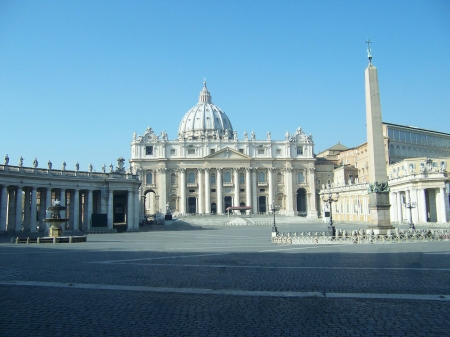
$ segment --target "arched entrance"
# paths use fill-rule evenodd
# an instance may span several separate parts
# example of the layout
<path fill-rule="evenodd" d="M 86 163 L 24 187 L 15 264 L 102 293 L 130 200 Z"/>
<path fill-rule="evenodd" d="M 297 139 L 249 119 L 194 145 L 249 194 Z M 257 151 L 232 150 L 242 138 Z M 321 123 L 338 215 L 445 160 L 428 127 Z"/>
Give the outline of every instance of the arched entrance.
<path fill-rule="evenodd" d="M 303 216 L 306 217 L 307 215 L 307 199 L 306 190 L 303 188 L 299 188 L 297 191 L 297 213 L 299 216 Z"/>
<path fill-rule="evenodd" d="M 144 192 L 144 213 L 145 217 L 153 216 L 157 213 L 158 207 L 158 199 L 159 199 L 155 191 L 150 189 Z"/>
<path fill-rule="evenodd" d="M 224 199 L 224 208 L 223 212 L 227 213 L 226 212 L 226 208 L 234 206 L 232 204 L 232 197 L 230 196 L 226 196 Z"/>

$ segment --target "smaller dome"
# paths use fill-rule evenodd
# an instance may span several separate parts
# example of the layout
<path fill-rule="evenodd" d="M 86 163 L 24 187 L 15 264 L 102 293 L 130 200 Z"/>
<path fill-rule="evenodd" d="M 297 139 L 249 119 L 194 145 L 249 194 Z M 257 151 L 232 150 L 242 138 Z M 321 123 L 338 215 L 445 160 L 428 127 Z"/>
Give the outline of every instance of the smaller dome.
<path fill-rule="evenodd" d="M 184 116 L 180 124 L 178 134 L 178 139 L 196 139 L 207 138 L 212 139 L 225 138 L 230 139 L 233 135 L 233 129 L 230 121 L 225 113 L 218 107 L 212 103 L 210 93 L 207 89 L 205 81 L 203 87 L 200 93 L 199 100 L 196 106 L 190 109 Z"/>

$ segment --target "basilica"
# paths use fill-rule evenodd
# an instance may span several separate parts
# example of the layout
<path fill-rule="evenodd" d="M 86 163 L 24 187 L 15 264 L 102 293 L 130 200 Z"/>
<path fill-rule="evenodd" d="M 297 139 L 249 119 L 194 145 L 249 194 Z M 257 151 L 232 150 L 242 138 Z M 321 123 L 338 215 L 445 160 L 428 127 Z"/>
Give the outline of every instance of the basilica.
<path fill-rule="evenodd" d="M 141 179 L 140 197 L 142 207 L 141 214 L 150 215 L 170 209 L 172 213 L 181 215 L 190 214 L 223 214 L 227 212 L 253 214 L 269 212 L 273 208 L 278 208 L 281 215 L 299 215 L 311 218 L 317 218 L 314 170 L 315 164 L 313 139 L 299 127 L 292 133 L 286 132 L 283 140 L 273 140 L 269 131 L 262 139 L 257 137 L 253 131 L 243 133 L 243 138 L 239 138 L 238 134 L 227 115 L 212 102 L 212 98 L 204 81 L 197 104 L 187 111 L 180 123 L 176 140 L 170 140 L 164 131 L 158 134 L 149 126 L 141 136 L 134 133 L 131 148 L 130 164 Z"/>

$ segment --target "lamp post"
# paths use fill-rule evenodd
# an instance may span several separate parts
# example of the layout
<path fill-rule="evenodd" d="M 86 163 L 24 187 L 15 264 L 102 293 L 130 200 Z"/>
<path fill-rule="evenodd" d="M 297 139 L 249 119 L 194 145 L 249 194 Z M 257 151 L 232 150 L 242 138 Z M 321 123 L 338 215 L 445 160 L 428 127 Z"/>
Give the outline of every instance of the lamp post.
<path fill-rule="evenodd" d="M 416 207 L 417 205 L 417 203 L 415 202 L 411 202 L 411 199 L 409 199 L 409 201 L 404 203 L 405 206 L 408 210 L 409 208 L 410 217 L 409 226 L 410 224 L 410 229 L 414 230 L 415 228 L 412 218 L 412 209 Z"/>
<path fill-rule="evenodd" d="M 272 233 L 276 233 L 278 232 L 277 230 L 276 223 L 275 212 L 279 210 L 280 209 L 280 205 L 275 205 L 275 200 L 273 200 L 271 205 L 269 206 L 271 211 L 273 212 L 273 222 Z"/>
<path fill-rule="evenodd" d="M 322 197 L 322 199 L 324 203 L 328 203 L 330 212 L 330 219 L 328 228 L 331 235 L 332 236 L 334 237 L 335 235 L 335 227 L 333 226 L 332 211 L 332 204 L 333 202 L 337 202 L 339 197 L 339 193 L 336 193 L 336 196 L 334 200 L 333 195 L 333 194 L 331 190 L 331 186 L 329 184 L 328 186 L 328 190 Z M 328 197 L 325 196 L 328 195 Z"/>

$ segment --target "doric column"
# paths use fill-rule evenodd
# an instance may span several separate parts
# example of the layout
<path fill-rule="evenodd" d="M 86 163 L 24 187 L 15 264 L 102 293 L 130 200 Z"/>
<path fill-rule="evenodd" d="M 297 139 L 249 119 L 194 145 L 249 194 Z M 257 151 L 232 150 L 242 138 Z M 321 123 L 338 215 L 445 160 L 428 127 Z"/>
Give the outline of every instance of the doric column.
<path fill-rule="evenodd" d="M 47 188 L 46 191 L 46 203 L 44 213 L 44 218 L 48 217 L 47 216 L 47 208 L 51 206 L 52 206 L 52 193 L 51 188 Z M 46 228 L 46 224 L 44 221 L 44 228 Z M 49 214 L 50 216 L 50 213 Z"/>
<path fill-rule="evenodd" d="M 426 202 L 426 190 L 423 188 L 418 190 L 418 202 L 417 206 L 419 209 L 419 221 L 426 222 L 427 222 L 428 218 Z"/>
<path fill-rule="evenodd" d="M 160 168 L 159 170 L 158 168 L 159 178 L 159 183 L 158 187 L 159 195 L 159 211 L 165 213 L 167 202 L 167 189 L 166 180 L 167 182 L 166 175 L 167 169 L 165 168 Z"/>
<path fill-rule="evenodd" d="M 401 223 L 403 221 L 402 210 L 401 193 L 399 192 L 397 192 L 397 215 L 398 223 Z"/>
<path fill-rule="evenodd" d="M 409 189 L 408 188 L 405 192 L 405 198 L 406 198 L 405 202 L 407 203 L 412 201 L 411 198 L 411 194 Z M 407 211 L 407 216 L 408 222 L 411 222 L 412 210 L 405 208 L 406 213 Z"/>
<path fill-rule="evenodd" d="M 60 196 L 59 198 L 61 207 L 66 205 L 66 190 L 62 188 L 60 190 Z M 60 212 L 61 218 L 65 218 L 66 214 L 66 211 L 62 211 Z"/>
<path fill-rule="evenodd" d="M 245 168 L 246 172 L 246 206 L 251 206 L 251 195 L 252 197 L 251 188 L 251 170 L 250 166 Z M 249 214 L 251 213 L 251 210 L 247 210 L 246 213 Z"/>
<path fill-rule="evenodd" d="M 232 206 L 238 206 L 240 205 L 239 194 L 239 168 L 233 168 L 234 189 L 234 205 Z M 233 212 L 236 213 L 238 212 Z"/>
<path fill-rule="evenodd" d="M 397 222 L 397 207 L 396 192 L 390 192 L 390 199 L 391 203 L 390 212 L 390 217 L 392 222 Z"/>
<path fill-rule="evenodd" d="M 185 168 L 181 168 L 179 169 L 180 175 L 180 207 L 179 209 L 181 214 L 186 214 L 186 170 Z"/>
<path fill-rule="evenodd" d="M 203 168 L 199 168 L 198 171 L 198 212 L 199 214 L 203 214 L 204 210 L 203 209 L 204 202 L 203 197 L 203 190 L 204 192 L 203 183 Z"/>
<path fill-rule="evenodd" d="M 37 211 L 37 202 L 36 187 L 31 187 L 31 203 L 30 220 L 29 225 L 30 223 L 30 230 L 34 232 L 37 231 L 37 225 L 36 221 Z"/>
<path fill-rule="evenodd" d="M 75 189 L 73 193 L 73 230 L 79 230 L 80 220 L 79 221 L 80 210 L 79 203 L 80 199 L 79 194 L 79 190 L 77 189 Z M 109 220 L 109 215 L 108 218 Z"/>
<path fill-rule="evenodd" d="M 109 190 L 108 203 L 107 222 L 108 229 L 113 229 L 113 215 L 114 217 L 113 210 L 113 195 L 114 191 L 111 189 Z"/>
<path fill-rule="evenodd" d="M 222 172 L 223 168 L 217 168 L 216 186 L 217 188 L 217 213 L 219 214 L 223 214 L 223 191 L 222 176 Z"/>
<path fill-rule="evenodd" d="M 437 201 L 438 205 L 437 209 L 439 210 L 437 220 L 439 222 L 448 222 L 447 218 L 446 199 L 446 194 L 445 187 L 441 187 L 440 189 L 439 187 L 439 197 Z"/>
<path fill-rule="evenodd" d="M 271 204 L 275 200 L 274 204 L 276 204 L 276 201 L 274 195 L 274 191 L 273 176 L 273 172 L 274 168 L 268 168 L 267 171 L 268 180 L 269 188 L 268 203 Z"/>
<path fill-rule="evenodd" d="M 252 168 L 252 203 L 253 203 L 252 207 L 253 214 L 257 214 L 258 212 L 257 190 L 257 167 L 253 167 L 255 168 Z"/>
<path fill-rule="evenodd" d="M 23 201 L 23 229 L 28 232 L 31 228 L 30 227 L 30 210 L 31 206 L 30 201 L 30 188 L 28 187 L 24 187 L 23 190 L 24 191 L 23 196 L 24 196 Z"/>
<path fill-rule="evenodd" d="M 127 200 L 127 216 L 126 220 L 127 224 L 127 231 L 134 231 L 134 207 L 133 202 L 134 200 L 133 191 L 128 191 Z"/>
<path fill-rule="evenodd" d="M 12 186 L 10 186 L 8 190 L 8 194 L 9 194 L 8 198 L 9 202 L 8 204 L 7 229 L 9 231 L 15 231 L 15 223 L 16 203 L 15 193 L 16 191 L 16 187 Z"/>
<path fill-rule="evenodd" d="M 309 172 L 307 181 L 308 181 L 309 188 L 308 199 L 308 218 L 318 218 L 316 202 L 315 181 L 315 169 L 316 168 L 312 167 L 307 171 Z"/>
<path fill-rule="evenodd" d="M 15 230 L 17 231 L 21 231 L 22 229 L 22 186 L 18 186 L 16 192 L 16 215 Z"/>
<path fill-rule="evenodd" d="M 0 232 L 4 232 L 7 231 L 7 202 L 8 196 L 7 191 L 7 187 L 6 185 L 2 185 L 0 199 L 1 197 L 0 203 L 1 201 L 0 210 Z"/>
<path fill-rule="evenodd" d="M 286 189 L 286 215 L 294 215 L 293 206 L 293 189 L 292 191 L 293 183 L 293 179 L 292 175 L 293 169 L 292 167 L 286 167 L 286 185 L 285 183 Z"/>
<path fill-rule="evenodd" d="M 93 211 L 93 190 L 88 190 L 87 207 L 87 213 L 86 226 L 88 230 L 91 229 L 91 219 Z"/>
<path fill-rule="evenodd" d="M 134 221 L 134 227 L 137 232 L 139 229 L 139 222 L 140 218 L 139 216 L 139 212 L 136 211 L 140 204 L 139 199 L 139 190 L 135 190 L 134 193 L 134 207 L 135 211 Z"/>
<path fill-rule="evenodd" d="M 210 194 L 211 190 L 210 183 L 210 170 L 209 168 L 205 168 L 205 212 L 206 214 L 210 214 L 211 212 L 211 201 Z"/>

